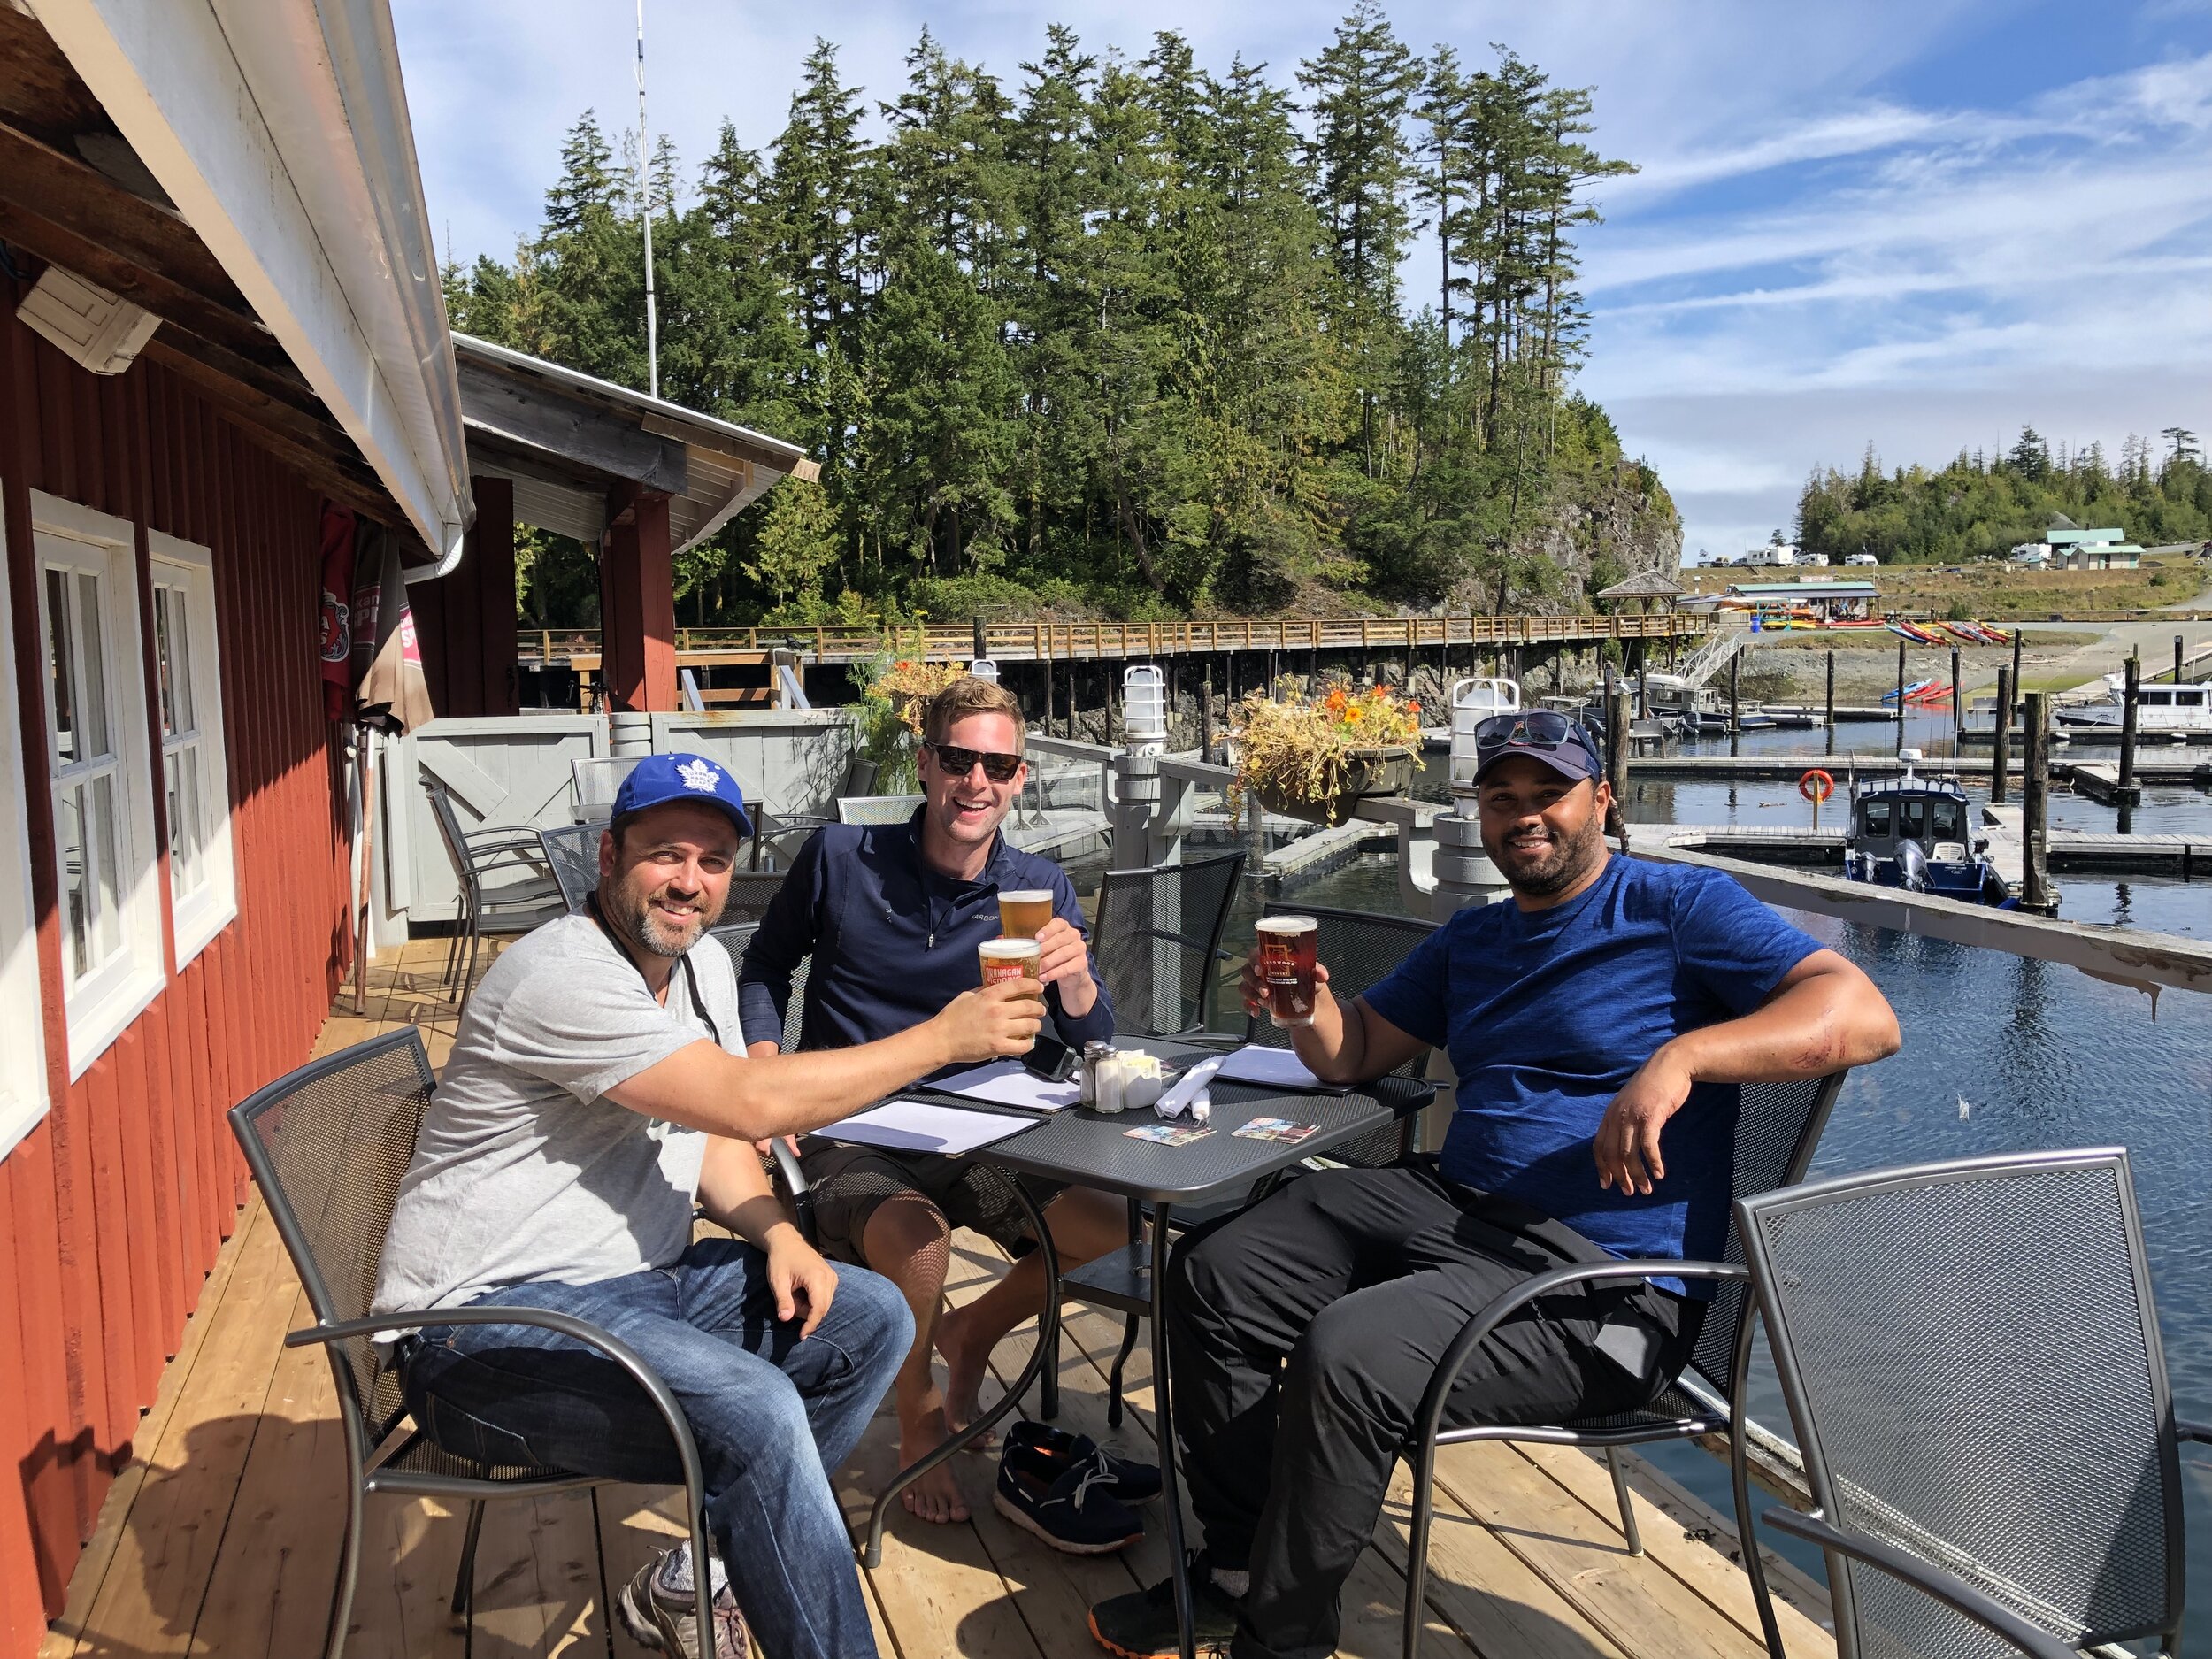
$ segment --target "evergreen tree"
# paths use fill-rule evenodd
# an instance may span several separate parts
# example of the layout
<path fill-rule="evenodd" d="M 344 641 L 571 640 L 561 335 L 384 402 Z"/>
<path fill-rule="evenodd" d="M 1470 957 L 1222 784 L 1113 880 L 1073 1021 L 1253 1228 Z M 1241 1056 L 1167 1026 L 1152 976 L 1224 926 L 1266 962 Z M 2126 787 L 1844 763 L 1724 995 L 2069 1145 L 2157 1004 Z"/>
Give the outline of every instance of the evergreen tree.
<path fill-rule="evenodd" d="M 780 134 L 757 156 L 726 125 L 689 193 L 665 138 L 641 170 L 628 134 L 611 141 L 588 111 L 567 132 L 540 224 L 513 257 L 441 272 L 455 326 L 637 388 L 645 382 L 642 219 L 650 205 L 664 396 L 800 441 L 821 459 L 819 486 L 785 485 L 679 559 L 681 612 L 695 622 L 1078 605 L 1141 616 L 1195 608 L 1571 603 L 1585 577 L 1674 559 L 1678 533 L 1664 492 L 1596 410 L 1567 390 L 1585 339 L 1575 242 L 1595 219 L 1587 188 L 1623 167 L 1591 149 L 1592 101 L 1501 48 L 1492 67 L 1471 71 L 1448 43 L 1424 65 L 1394 35 L 1377 0 L 1362 0 L 1294 77 L 1308 103 L 1240 58 L 1216 74 L 1171 31 L 1133 63 L 1051 27 L 1010 95 L 987 67 L 958 60 L 925 31 L 872 139 L 830 42 L 813 43 Z M 548 537 L 524 559 L 518 597 L 540 626 L 559 626 L 595 611 L 590 553 Z M 2116 479 L 2078 463 L 2058 470 L 2175 516 L 2203 493 L 2203 470 L 2170 432 L 2162 465 L 2132 441 Z M 1433 306 L 1405 315 L 1398 274 L 1422 230 L 1435 255 Z M 1902 488 L 1876 469 L 1843 515 L 1893 512 Z"/>
<path fill-rule="evenodd" d="M 1301 65 L 1298 82 L 1310 93 L 1313 131 L 1307 154 L 1315 199 L 1333 233 L 1340 290 L 1336 319 L 1351 347 L 1358 379 L 1359 419 L 1363 463 L 1371 476 L 1375 470 L 1375 393 L 1371 382 L 1390 349 L 1390 334 L 1397 321 L 1397 271 L 1410 218 L 1407 197 L 1412 173 L 1411 149 L 1403 126 L 1410 98 L 1421 81 L 1421 65 L 1394 33 L 1378 0 L 1357 0 L 1326 49 Z"/>

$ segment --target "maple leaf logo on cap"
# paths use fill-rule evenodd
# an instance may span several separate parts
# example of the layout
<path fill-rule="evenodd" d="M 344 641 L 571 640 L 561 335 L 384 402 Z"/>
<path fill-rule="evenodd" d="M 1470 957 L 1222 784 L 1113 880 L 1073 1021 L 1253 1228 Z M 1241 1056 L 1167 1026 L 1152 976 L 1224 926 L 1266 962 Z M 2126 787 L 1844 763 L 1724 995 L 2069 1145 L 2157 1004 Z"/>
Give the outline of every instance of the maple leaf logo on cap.
<path fill-rule="evenodd" d="M 679 775 L 686 787 L 695 791 L 712 793 L 716 791 L 720 781 L 719 775 L 712 765 L 703 760 L 695 759 L 685 764 L 679 768 Z"/>

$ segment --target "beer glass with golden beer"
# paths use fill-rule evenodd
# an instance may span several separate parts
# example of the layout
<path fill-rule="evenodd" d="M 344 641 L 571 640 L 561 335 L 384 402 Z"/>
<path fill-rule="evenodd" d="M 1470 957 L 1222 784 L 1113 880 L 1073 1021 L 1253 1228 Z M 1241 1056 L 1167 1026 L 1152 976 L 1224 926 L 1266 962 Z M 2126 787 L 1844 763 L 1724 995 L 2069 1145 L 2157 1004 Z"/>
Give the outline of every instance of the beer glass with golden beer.
<path fill-rule="evenodd" d="M 1033 938 L 1002 937 L 983 941 L 979 948 L 982 985 L 986 987 L 1001 980 L 1025 978 L 1033 980 L 1040 979 L 1041 949 Z"/>
<path fill-rule="evenodd" d="M 1256 925 L 1262 979 L 1266 987 L 1271 1024 L 1283 1030 L 1308 1026 L 1313 1023 L 1317 993 L 1316 964 L 1317 919 L 1310 916 L 1279 915 L 1263 918 Z"/>
<path fill-rule="evenodd" d="M 1053 895 L 1050 890 L 1002 890 L 998 895 L 1002 933 L 1010 938 L 1035 938 L 1052 918 L 1054 912 Z"/>

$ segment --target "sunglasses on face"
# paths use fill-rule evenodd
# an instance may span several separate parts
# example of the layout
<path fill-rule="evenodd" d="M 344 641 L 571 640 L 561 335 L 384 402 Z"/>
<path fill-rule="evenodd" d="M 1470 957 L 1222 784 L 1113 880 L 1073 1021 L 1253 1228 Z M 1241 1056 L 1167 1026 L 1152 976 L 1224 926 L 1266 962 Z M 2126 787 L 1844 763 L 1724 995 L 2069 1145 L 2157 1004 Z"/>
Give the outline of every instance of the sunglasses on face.
<path fill-rule="evenodd" d="M 1473 731 L 1478 749 L 1494 749 L 1510 745 L 1554 750 L 1573 741 L 1594 752 L 1594 747 L 1576 721 L 1555 710 L 1539 710 L 1493 716 L 1479 723 Z"/>
<path fill-rule="evenodd" d="M 964 778 L 979 763 L 987 779 L 995 784 L 1011 781 L 1023 764 L 1020 755 L 984 751 L 934 742 L 925 745 L 936 755 L 938 765 L 952 778 Z"/>

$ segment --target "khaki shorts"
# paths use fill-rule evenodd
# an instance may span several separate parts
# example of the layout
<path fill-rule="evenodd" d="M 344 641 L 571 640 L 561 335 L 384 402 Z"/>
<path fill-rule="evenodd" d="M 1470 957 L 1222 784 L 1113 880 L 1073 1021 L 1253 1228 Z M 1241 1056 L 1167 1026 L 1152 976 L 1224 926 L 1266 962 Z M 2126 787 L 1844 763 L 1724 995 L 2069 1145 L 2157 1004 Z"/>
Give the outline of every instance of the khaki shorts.
<path fill-rule="evenodd" d="M 1018 1179 L 1040 1211 L 1067 1187 L 1010 1172 L 968 1158 L 926 1155 L 907 1157 L 879 1148 L 807 1139 L 801 1141 L 801 1168 L 810 1187 L 818 1248 L 835 1259 L 866 1266 L 859 1244 L 874 1209 L 886 1199 L 904 1192 L 915 1192 L 932 1202 L 953 1228 L 966 1227 L 990 1239 L 1018 1258 L 1036 1246 L 1012 1184 Z"/>

